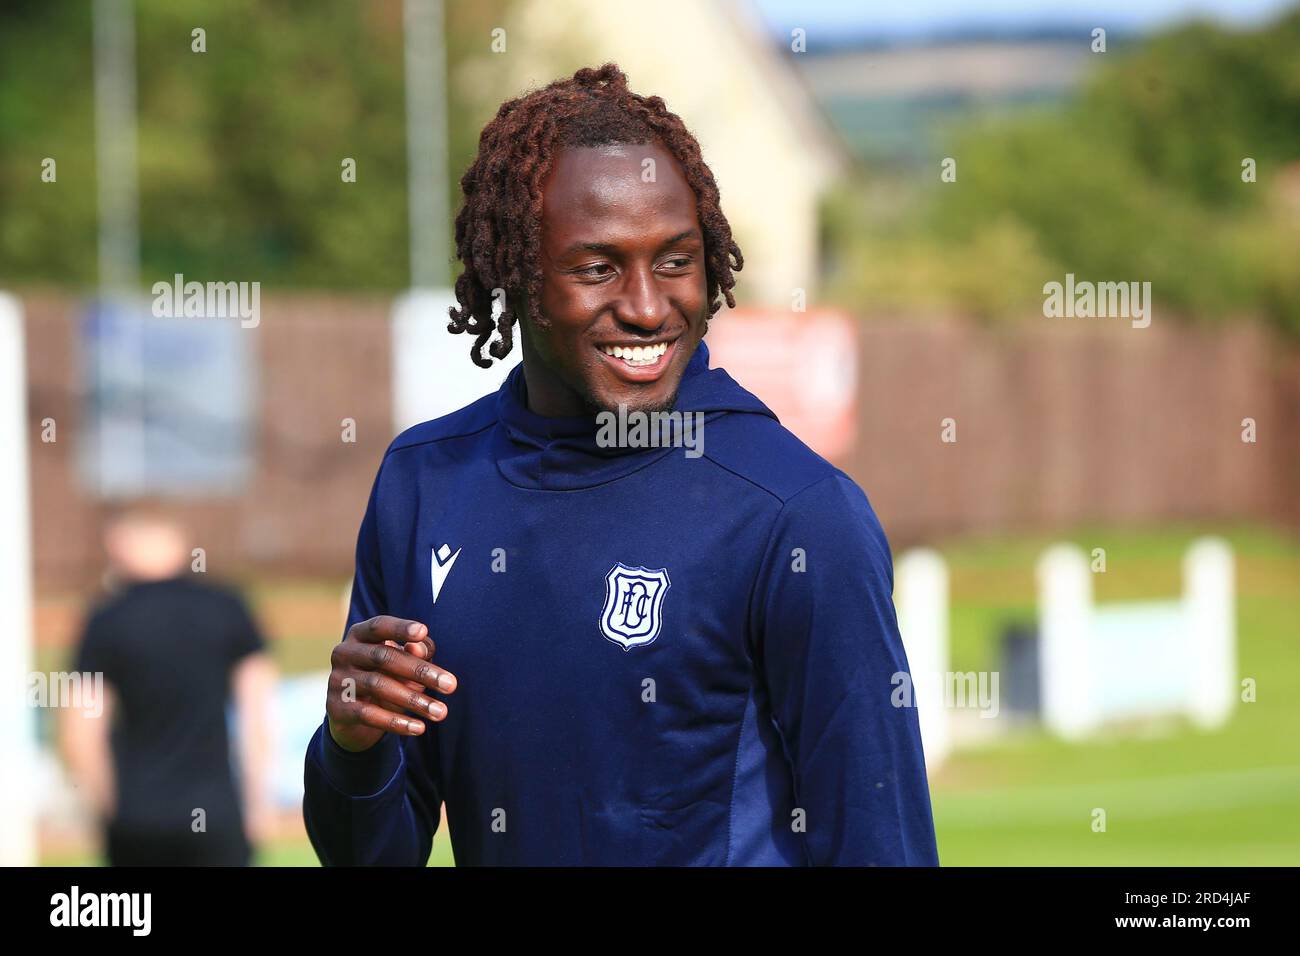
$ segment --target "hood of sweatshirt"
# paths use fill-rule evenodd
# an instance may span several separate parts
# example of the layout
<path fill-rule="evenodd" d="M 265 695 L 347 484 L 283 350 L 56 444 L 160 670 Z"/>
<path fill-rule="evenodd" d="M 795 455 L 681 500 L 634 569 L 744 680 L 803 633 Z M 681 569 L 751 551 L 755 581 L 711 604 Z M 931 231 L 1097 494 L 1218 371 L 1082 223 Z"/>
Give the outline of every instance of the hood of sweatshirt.
<path fill-rule="evenodd" d="M 604 448 L 598 438 L 601 430 L 595 414 L 573 417 L 548 418 L 534 414 L 527 406 L 522 363 L 515 366 L 497 392 L 497 411 L 500 424 L 495 439 L 495 454 L 499 470 L 505 479 L 516 486 L 541 490 L 568 491 L 589 488 L 622 478 L 673 452 L 681 454 L 682 448 L 642 447 L 614 444 Z M 709 368 L 709 351 L 702 340 L 683 373 L 673 411 L 685 414 L 703 413 L 693 418 L 706 424 L 728 414 L 747 414 L 777 418 L 759 399 L 739 385 L 721 368 Z"/>

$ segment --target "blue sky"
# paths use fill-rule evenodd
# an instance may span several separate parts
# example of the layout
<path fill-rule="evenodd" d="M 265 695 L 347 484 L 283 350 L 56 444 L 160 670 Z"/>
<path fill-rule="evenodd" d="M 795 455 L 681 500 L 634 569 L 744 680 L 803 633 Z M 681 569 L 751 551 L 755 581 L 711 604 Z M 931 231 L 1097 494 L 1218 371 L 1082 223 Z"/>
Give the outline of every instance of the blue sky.
<path fill-rule="evenodd" d="M 783 33 L 794 26 L 885 38 L 899 38 L 966 27 L 1012 30 L 1053 25 L 1070 26 L 1089 24 L 1124 31 L 1148 30 L 1195 15 L 1205 15 L 1230 23 L 1248 25 L 1267 20 L 1294 4 L 1294 0 L 1067 0 L 752 0 L 774 31 Z"/>

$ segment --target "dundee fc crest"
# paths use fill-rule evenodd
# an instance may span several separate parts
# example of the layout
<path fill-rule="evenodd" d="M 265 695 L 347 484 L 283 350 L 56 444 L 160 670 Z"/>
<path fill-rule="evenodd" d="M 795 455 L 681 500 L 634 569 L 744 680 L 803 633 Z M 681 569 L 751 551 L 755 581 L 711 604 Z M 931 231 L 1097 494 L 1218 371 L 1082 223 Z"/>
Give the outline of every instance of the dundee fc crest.
<path fill-rule="evenodd" d="M 633 647 L 649 644 L 655 640 L 661 628 L 664 598 L 671 584 L 666 569 L 651 570 L 643 567 L 630 567 L 618 562 L 606 575 L 606 595 L 599 626 L 606 638 L 622 646 L 625 651 Z"/>

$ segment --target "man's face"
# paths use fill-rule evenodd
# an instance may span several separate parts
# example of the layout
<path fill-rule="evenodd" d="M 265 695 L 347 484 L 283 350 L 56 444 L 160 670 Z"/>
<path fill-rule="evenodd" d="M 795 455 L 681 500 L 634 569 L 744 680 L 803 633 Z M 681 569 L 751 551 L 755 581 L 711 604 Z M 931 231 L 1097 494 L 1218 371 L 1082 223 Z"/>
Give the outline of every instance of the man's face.
<path fill-rule="evenodd" d="M 540 309 L 549 326 L 535 327 L 523 319 L 525 377 L 532 409 L 542 415 L 573 415 L 596 409 L 614 410 L 621 404 L 643 411 L 670 408 L 685 368 L 703 334 L 708 316 L 703 238 L 694 195 L 673 155 L 656 144 L 561 149 L 544 184 L 540 245 L 543 278 Z"/>

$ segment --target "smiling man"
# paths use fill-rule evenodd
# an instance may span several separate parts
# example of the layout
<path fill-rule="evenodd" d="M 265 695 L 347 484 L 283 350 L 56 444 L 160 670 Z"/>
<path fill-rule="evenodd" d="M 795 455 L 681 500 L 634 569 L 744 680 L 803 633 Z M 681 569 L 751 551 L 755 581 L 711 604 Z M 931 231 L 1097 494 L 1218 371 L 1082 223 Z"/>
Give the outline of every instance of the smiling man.
<path fill-rule="evenodd" d="M 601 865 L 934 865 L 937 855 L 916 710 L 893 705 L 892 692 L 908 668 L 892 605 L 892 562 L 885 537 L 861 489 L 785 430 L 763 403 L 709 363 L 703 336 L 743 263 L 696 141 L 659 98 L 635 95 L 616 66 L 606 64 L 504 104 L 483 132 L 477 158 L 462 180 L 466 203 L 455 224 L 461 274 L 450 329 L 473 336 L 472 360 L 484 366 L 509 354 L 518 327 L 524 359 L 495 394 L 399 435 L 383 459 L 360 530 L 348 632 L 333 654 L 324 722 L 307 749 L 304 815 L 316 851 L 325 864 L 424 864 L 445 802 L 456 861 L 464 864 Z M 600 439 L 599 416 L 615 411 L 697 415 L 708 438 L 701 452 Z"/>

